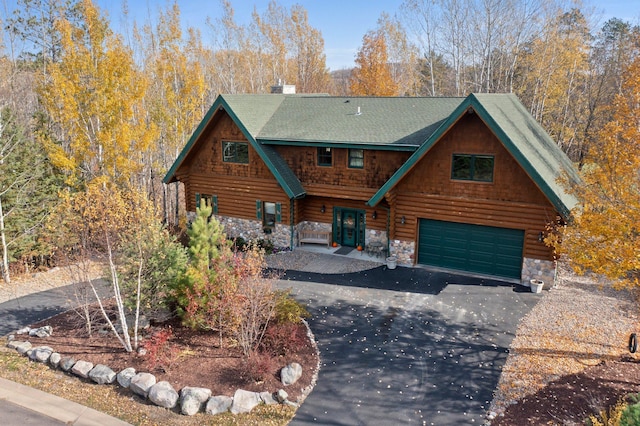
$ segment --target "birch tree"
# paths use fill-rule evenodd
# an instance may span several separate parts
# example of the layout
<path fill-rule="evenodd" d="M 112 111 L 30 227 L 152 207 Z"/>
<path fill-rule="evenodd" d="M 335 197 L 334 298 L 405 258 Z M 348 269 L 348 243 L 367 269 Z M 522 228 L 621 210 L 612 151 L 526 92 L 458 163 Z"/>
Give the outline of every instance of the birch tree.
<path fill-rule="evenodd" d="M 49 75 L 44 78 L 40 87 L 41 102 L 51 119 L 60 125 L 62 133 L 60 139 L 46 134 L 43 140 L 53 163 L 67 173 L 68 183 L 74 186 L 101 176 L 107 176 L 114 181 L 125 182 L 138 180 L 142 167 L 142 155 L 155 136 L 155 129 L 144 120 L 142 99 L 148 83 L 133 61 L 132 53 L 108 27 L 108 23 L 90 0 L 83 0 L 79 7 L 82 26 L 64 19 L 57 22 L 61 37 L 62 49 L 59 62 L 52 64 Z"/>

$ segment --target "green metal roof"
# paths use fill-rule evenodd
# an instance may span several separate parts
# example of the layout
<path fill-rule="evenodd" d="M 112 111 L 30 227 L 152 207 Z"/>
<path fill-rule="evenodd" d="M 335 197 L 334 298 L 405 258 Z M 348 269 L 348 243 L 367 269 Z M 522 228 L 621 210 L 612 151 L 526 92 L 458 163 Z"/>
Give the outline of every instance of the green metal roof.
<path fill-rule="evenodd" d="M 577 203 L 576 198 L 566 192 L 556 179 L 564 172 L 573 182 L 579 182 L 579 177 L 571 162 L 513 94 L 471 94 L 467 98 L 355 97 L 334 97 L 318 95 L 291 95 L 273 94 L 255 95 L 219 95 L 163 180 L 167 183 L 175 181 L 175 173 L 218 110 L 225 110 L 238 126 L 290 198 L 298 198 L 305 195 L 305 190 L 297 177 L 271 145 L 276 144 L 358 146 L 374 149 L 393 149 L 414 151 L 411 156 L 367 203 L 376 206 L 382 199 L 464 113 L 471 108 L 479 115 L 563 216 L 568 217 L 569 212 Z"/>
<path fill-rule="evenodd" d="M 299 96 L 286 98 L 257 135 L 257 139 L 264 144 L 287 142 L 339 145 L 367 145 L 373 147 L 396 148 L 408 147 L 412 150 L 423 143 L 454 110 L 461 102 L 462 98 L 358 97 Z"/>
<path fill-rule="evenodd" d="M 571 210 L 577 203 L 577 199 L 572 195 L 567 193 L 557 179 L 564 173 L 574 182 L 579 182 L 579 177 L 570 160 L 524 107 L 514 94 L 470 94 L 427 140 L 421 145 L 401 167 L 374 195 L 367 204 L 373 206 L 379 203 L 387 192 L 394 187 L 411 168 L 416 164 L 443 135 L 468 109 L 472 108 L 489 127 L 559 212 L 566 218 Z"/>

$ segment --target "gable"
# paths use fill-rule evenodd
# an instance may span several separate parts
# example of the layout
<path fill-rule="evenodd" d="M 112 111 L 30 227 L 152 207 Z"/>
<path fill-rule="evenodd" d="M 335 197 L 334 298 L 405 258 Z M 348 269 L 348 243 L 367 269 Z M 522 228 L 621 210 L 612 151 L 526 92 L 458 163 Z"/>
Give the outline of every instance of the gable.
<path fill-rule="evenodd" d="M 577 202 L 574 196 L 566 192 L 557 179 L 565 173 L 574 183 L 579 181 L 578 175 L 570 161 L 542 128 L 525 109 L 514 94 L 488 94 L 478 95 L 470 94 L 449 117 L 412 155 L 407 161 L 378 191 L 368 202 L 368 206 L 375 206 L 381 201 L 385 194 L 396 186 L 455 124 L 471 111 L 481 119 L 558 212 L 566 218 Z"/>
<path fill-rule="evenodd" d="M 496 136 L 476 114 L 464 114 L 432 147 L 401 180 L 397 186 L 399 193 L 427 193 L 431 195 L 449 197 L 462 197 L 470 199 L 479 199 L 548 205 L 548 200 Z M 493 177 L 491 182 L 482 182 L 452 179 L 452 161 L 454 154 L 487 156 L 493 158 Z"/>
<path fill-rule="evenodd" d="M 289 198 L 293 199 L 303 197 L 305 192 L 300 182 L 287 165 L 274 150 L 263 146 L 256 141 L 255 136 L 284 99 L 285 95 L 253 95 L 249 97 L 245 95 L 219 95 L 164 178 L 165 183 L 176 182 L 177 178 L 177 171 L 183 163 L 197 147 L 203 137 L 211 128 L 221 115 L 228 115 L 234 124 L 258 155 L 276 179 Z"/>

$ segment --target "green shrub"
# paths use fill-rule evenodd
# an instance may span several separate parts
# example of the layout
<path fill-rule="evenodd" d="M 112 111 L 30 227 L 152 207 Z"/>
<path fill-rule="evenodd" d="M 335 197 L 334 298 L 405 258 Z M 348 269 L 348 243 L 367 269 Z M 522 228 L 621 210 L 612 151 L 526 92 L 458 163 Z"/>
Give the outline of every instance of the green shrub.
<path fill-rule="evenodd" d="M 301 318 L 307 318 L 311 316 L 304 305 L 298 302 L 290 295 L 290 291 L 278 291 L 275 309 L 274 318 L 275 322 L 280 324 L 293 323 L 299 323 Z"/>
<path fill-rule="evenodd" d="M 256 244 L 259 249 L 263 250 L 265 254 L 269 255 L 273 253 L 274 247 L 273 243 L 271 240 L 265 239 L 261 239 L 257 240 Z"/>
<path fill-rule="evenodd" d="M 621 426 L 631 426 L 640 425 L 640 394 L 637 394 L 630 397 L 632 403 L 627 406 L 621 413 L 619 425 Z"/>

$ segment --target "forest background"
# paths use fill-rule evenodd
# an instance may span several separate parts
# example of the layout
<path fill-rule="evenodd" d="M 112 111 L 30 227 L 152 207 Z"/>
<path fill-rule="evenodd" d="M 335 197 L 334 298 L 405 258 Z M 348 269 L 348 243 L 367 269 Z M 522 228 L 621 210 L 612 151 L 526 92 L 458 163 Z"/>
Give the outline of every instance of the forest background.
<path fill-rule="evenodd" d="M 167 4 L 152 21 L 132 22 L 116 32 L 107 15 L 90 0 L 18 0 L 18 7 L 11 13 L 4 7 L 0 47 L 0 269 L 6 281 L 12 269 L 18 272 L 50 265 L 57 248 L 46 236 L 50 214 L 66 195 L 84 191 L 95 181 L 133 188 L 149 199 L 165 225 L 177 226 L 184 217 L 178 184 L 166 185 L 161 180 L 218 93 L 267 93 L 278 80 L 295 85 L 297 93 L 323 93 L 346 96 L 464 96 L 472 92 L 514 92 L 585 176 L 588 185 L 578 190 L 586 207 L 637 201 L 622 219 L 632 224 L 617 235 L 629 251 L 621 254 L 631 259 L 620 274 L 640 269 L 637 250 L 630 246 L 640 234 L 631 221 L 638 217 L 638 188 L 621 192 L 618 186 L 590 191 L 606 178 L 613 182 L 638 182 L 638 55 L 640 48 L 640 28 L 634 23 L 615 18 L 602 22 L 571 0 L 404 0 L 397 15 L 382 14 L 373 28 L 364 34 L 352 69 L 328 70 L 322 32 L 310 25 L 307 11 L 299 4 L 286 8 L 274 0 L 263 13 L 253 12 L 247 24 L 237 22 L 232 1 L 220 0 L 220 17 L 207 20 L 206 36 L 197 28 L 183 28 L 178 4 Z M 603 208 L 585 208 L 585 212 L 603 213 Z M 592 242 L 595 234 L 581 233 Z"/>

